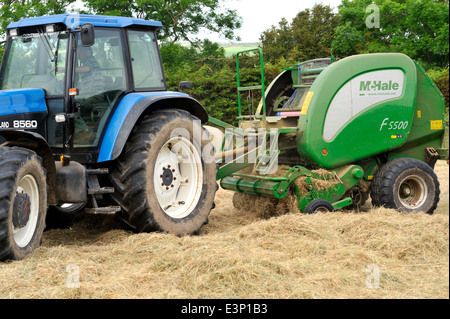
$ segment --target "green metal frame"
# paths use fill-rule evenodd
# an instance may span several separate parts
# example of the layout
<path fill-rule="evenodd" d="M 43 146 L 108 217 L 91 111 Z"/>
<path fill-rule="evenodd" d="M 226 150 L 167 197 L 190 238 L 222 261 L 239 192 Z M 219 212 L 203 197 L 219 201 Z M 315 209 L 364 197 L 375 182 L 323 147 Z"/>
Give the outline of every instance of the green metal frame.
<path fill-rule="evenodd" d="M 261 48 L 254 48 L 256 49 L 251 49 L 238 52 L 236 56 L 237 78 L 238 103 L 238 110 L 239 114 L 238 119 L 240 120 L 246 118 L 242 114 L 242 101 L 241 92 L 246 91 L 257 90 L 261 90 L 262 96 L 262 109 L 263 113 L 262 116 L 253 116 L 256 118 L 261 117 L 264 122 L 266 118 L 265 88 L 263 53 Z M 239 56 L 245 53 L 253 51 L 258 51 L 260 60 L 260 72 L 261 84 L 256 86 L 241 86 L 240 70 L 239 63 Z"/>

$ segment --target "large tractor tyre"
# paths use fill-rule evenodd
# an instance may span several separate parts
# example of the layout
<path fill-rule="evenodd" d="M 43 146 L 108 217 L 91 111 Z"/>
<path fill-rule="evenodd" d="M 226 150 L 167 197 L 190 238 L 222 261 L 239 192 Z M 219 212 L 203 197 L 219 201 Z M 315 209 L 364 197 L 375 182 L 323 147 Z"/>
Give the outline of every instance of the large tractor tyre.
<path fill-rule="evenodd" d="M 216 178 L 216 166 L 214 158 L 214 149 L 209 140 L 209 134 L 201 125 L 200 120 L 189 113 L 178 109 L 166 109 L 157 111 L 145 116 L 132 131 L 123 151 L 111 173 L 111 181 L 116 190 L 112 198 L 122 207 L 122 211 L 117 215 L 121 220 L 138 232 L 160 231 L 180 235 L 197 234 L 201 227 L 208 222 L 209 213 L 214 206 L 214 197 L 217 189 Z"/>
<path fill-rule="evenodd" d="M 17 147 L 0 147 L 0 260 L 21 260 L 39 246 L 40 246 L 45 225 L 47 206 L 47 195 L 46 172 L 42 165 L 42 160 L 32 151 Z"/>
<path fill-rule="evenodd" d="M 435 173 L 431 167 L 425 163 L 416 159 L 406 158 L 399 158 L 387 162 L 375 175 L 371 189 L 372 202 L 374 206 L 382 206 L 389 208 L 396 209 L 403 212 L 409 212 L 422 211 L 428 214 L 433 214 L 439 200 L 440 193 L 439 182 Z"/>

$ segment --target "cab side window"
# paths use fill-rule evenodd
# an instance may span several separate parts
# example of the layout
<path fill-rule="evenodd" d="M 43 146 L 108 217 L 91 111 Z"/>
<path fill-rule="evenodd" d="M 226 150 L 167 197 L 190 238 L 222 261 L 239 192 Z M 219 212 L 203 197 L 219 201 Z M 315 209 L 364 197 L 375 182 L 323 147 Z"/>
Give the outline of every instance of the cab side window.
<path fill-rule="evenodd" d="M 93 46 L 89 47 L 84 47 L 81 43 L 80 37 L 78 34 L 78 44 L 76 52 L 75 82 L 75 86 L 78 90 L 78 94 L 74 100 L 80 104 L 81 114 L 81 118 L 76 121 L 74 137 L 74 147 L 93 147 L 98 145 L 102 132 L 112 108 L 121 94 L 126 90 L 126 81 L 125 68 L 121 38 L 121 34 L 119 29 L 105 29 L 97 28 L 95 32 L 95 42 Z"/>
<path fill-rule="evenodd" d="M 154 32 L 148 31 L 142 31 L 128 30 L 128 36 L 131 56 L 134 85 L 136 89 L 140 89 L 144 88 L 149 89 L 160 90 L 164 89 L 164 80 L 156 39 Z"/>

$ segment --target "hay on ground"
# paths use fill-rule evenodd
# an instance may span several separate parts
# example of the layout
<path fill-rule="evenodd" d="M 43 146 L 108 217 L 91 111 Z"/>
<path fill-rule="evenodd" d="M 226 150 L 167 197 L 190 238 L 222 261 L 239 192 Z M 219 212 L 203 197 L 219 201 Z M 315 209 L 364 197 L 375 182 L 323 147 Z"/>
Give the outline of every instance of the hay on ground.
<path fill-rule="evenodd" d="M 370 208 L 363 213 L 345 213 L 337 212 L 318 215 L 290 214 L 262 220 L 253 214 L 245 214 L 232 207 L 233 192 L 219 189 L 215 196 L 216 207 L 209 216 L 209 223 L 202 228 L 199 236 L 180 237 L 168 234 L 154 233 L 137 234 L 120 228 L 110 216 L 87 215 L 70 228 L 45 231 L 41 246 L 22 261 L 0 263 L 0 298 L 50 298 L 120 299 L 129 298 L 166 299 L 294 299 L 305 298 L 424 299 L 449 298 L 449 170 L 446 162 L 438 161 L 435 170 L 438 175 L 441 189 L 440 201 L 434 215 L 419 213 L 406 214 L 383 208 Z M 69 286 L 79 280 L 79 288 Z M 373 280 L 378 273 L 379 281 Z"/>

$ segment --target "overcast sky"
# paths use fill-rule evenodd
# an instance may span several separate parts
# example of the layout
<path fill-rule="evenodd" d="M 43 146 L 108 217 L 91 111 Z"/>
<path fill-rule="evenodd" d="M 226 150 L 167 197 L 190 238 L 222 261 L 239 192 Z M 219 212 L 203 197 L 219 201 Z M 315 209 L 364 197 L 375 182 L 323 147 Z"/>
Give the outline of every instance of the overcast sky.
<path fill-rule="evenodd" d="M 337 7 L 341 2 L 341 0 L 222 0 L 222 4 L 226 8 L 237 10 L 238 14 L 243 18 L 243 23 L 242 28 L 236 31 L 236 35 L 240 36 L 243 42 L 259 42 L 260 34 L 269 28 L 273 25 L 277 25 L 284 16 L 290 23 L 297 13 L 307 8 L 312 8 L 315 3 L 321 3 L 325 5 L 329 5 L 337 11 Z M 208 38 L 213 41 L 219 42 L 223 42 L 225 39 L 220 39 L 217 35 L 209 33 L 201 33 L 200 38 Z M 79 4 L 82 1 L 78 0 Z"/>
<path fill-rule="evenodd" d="M 238 14 L 243 18 L 243 26 L 235 33 L 242 38 L 242 42 L 259 42 L 259 40 L 261 33 L 269 28 L 273 25 L 278 25 L 282 18 L 286 18 L 290 23 L 298 12 L 302 11 L 308 8 L 312 8 L 316 3 L 321 3 L 325 5 L 329 5 L 337 11 L 337 7 L 343 0 L 256 0 L 225 0 L 222 2 L 224 7 L 237 10 Z M 220 39 L 212 35 L 211 35 L 210 39 L 214 41 L 219 41 Z"/>

